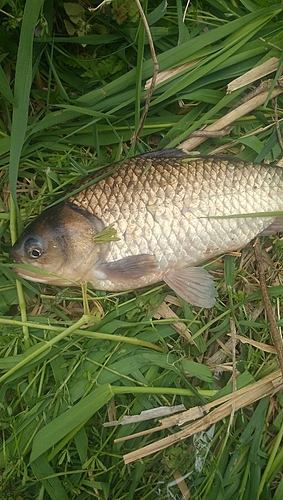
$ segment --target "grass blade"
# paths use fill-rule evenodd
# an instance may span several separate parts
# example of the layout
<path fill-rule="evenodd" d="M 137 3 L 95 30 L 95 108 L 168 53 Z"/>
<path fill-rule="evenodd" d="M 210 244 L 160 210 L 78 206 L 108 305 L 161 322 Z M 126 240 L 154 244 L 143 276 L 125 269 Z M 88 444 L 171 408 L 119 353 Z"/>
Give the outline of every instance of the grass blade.
<path fill-rule="evenodd" d="M 47 460 L 44 456 L 40 456 L 39 458 L 30 465 L 35 475 L 42 484 L 45 489 L 52 500 L 69 500 L 69 496 L 63 487 L 59 479 L 56 475 L 53 469 L 50 465 Z"/>
<path fill-rule="evenodd" d="M 19 164 L 21 154 L 25 138 L 27 124 L 30 92 L 32 81 L 32 58 L 33 50 L 34 32 L 43 0 L 27 0 L 25 7 L 20 38 L 19 45 L 15 77 L 14 102 L 11 138 L 11 146 L 9 172 L 10 189 L 12 198 L 16 205 L 16 187 Z"/>

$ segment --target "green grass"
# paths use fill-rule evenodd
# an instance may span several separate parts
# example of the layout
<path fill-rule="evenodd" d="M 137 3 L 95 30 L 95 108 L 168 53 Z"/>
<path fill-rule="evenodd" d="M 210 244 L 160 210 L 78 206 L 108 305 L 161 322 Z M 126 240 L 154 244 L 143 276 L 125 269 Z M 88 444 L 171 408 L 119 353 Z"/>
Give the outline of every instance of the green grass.
<path fill-rule="evenodd" d="M 140 142 L 130 142 L 145 105 L 145 81 L 152 76 L 153 66 L 147 38 L 133 1 L 114 1 L 102 10 L 89 11 L 85 3 L 73 14 L 61 1 L 1 2 L 0 44 L 1 50 L 0 181 L 1 185 L 0 214 L 1 255 L 0 268 L 0 411 L 1 433 L 0 468 L 0 498 L 11 500 L 31 499 L 82 500 L 91 498 L 115 500 L 183 498 L 175 479 L 181 473 L 193 500 L 244 500 L 252 498 L 281 500 L 283 493 L 282 467 L 283 397 L 277 392 L 237 411 L 232 419 L 222 418 L 208 430 L 125 466 L 122 456 L 176 432 L 174 428 L 117 442 L 113 440 L 151 429 L 159 424 L 156 420 L 115 427 L 103 427 L 103 423 L 154 408 L 183 404 L 187 409 L 208 403 L 232 391 L 232 357 L 228 355 L 218 368 L 209 363 L 210 357 L 228 341 L 233 318 L 237 334 L 264 344 L 271 344 L 269 325 L 262 302 L 252 247 L 245 249 L 240 257 L 227 256 L 209 265 L 216 281 L 220 299 L 212 311 L 200 310 L 171 296 L 165 285 L 130 293 L 107 293 L 75 288 L 63 289 L 15 279 L 8 256 L 11 244 L 29 221 L 74 185 L 78 178 L 124 157 L 158 148 L 175 147 L 194 131 L 221 118 L 260 82 L 226 94 L 226 86 L 230 81 L 275 56 L 282 67 L 283 9 L 280 1 L 248 0 L 192 2 L 183 23 L 184 1 L 170 2 L 166 10 L 162 1 L 143 2 L 151 32 L 161 72 L 185 63 L 194 63 L 156 85 Z M 273 102 L 268 102 L 235 122 L 229 135 L 208 139 L 197 148 L 204 155 L 221 147 L 227 154 L 251 161 L 279 161 L 282 154 L 275 123 Z M 276 371 L 276 356 L 252 345 L 238 343 L 236 351 L 237 387 L 247 386 Z M 282 326 L 281 286 L 283 244 L 279 237 L 262 239 L 269 270 L 267 281 L 278 324 Z M 277 101 L 279 126 L 282 133 L 283 102 L 281 94 Z M 157 318 L 157 312 L 165 300 L 170 313 Z M 274 72 L 265 78 L 277 78 Z"/>

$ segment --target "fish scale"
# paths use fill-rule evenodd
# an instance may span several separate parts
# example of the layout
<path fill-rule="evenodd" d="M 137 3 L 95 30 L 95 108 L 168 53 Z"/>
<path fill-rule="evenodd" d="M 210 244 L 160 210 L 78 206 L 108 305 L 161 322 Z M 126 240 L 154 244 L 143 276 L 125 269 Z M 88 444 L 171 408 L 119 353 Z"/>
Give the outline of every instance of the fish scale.
<path fill-rule="evenodd" d="M 84 208 L 101 219 L 106 226 L 114 224 L 117 229 L 117 235 L 120 239 L 108 256 L 114 260 L 136 254 L 138 247 L 141 253 L 155 253 L 163 268 L 183 258 L 186 264 L 203 262 L 208 256 L 213 257 L 217 254 L 244 246 L 256 235 L 272 224 L 273 218 L 231 219 L 212 220 L 216 216 L 252 213 L 283 209 L 283 199 L 282 195 L 283 173 L 281 168 L 273 166 L 273 180 L 264 166 L 237 161 L 232 164 L 229 160 L 210 157 L 204 162 L 202 158 L 179 160 L 175 160 L 173 166 L 171 159 L 152 159 L 149 168 L 148 159 L 139 158 L 138 166 L 134 159 L 125 160 L 120 168 L 109 177 L 89 187 L 69 199 L 71 202 Z M 261 189 L 260 195 L 254 192 Z M 147 174 L 142 173 L 148 169 Z"/>
<path fill-rule="evenodd" d="M 223 253 L 242 248 L 259 234 L 269 234 L 282 229 L 282 217 L 262 216 L 261 213 L 283 211 L 283 168 L 251 163 L 225 157 L 214 157 L 188 156 L 178 150 L 165 151 L 138 156 L 115 164 L 82 181 L 76 188 L 81 190 L 72 195 L 65 201 L 46 210 L 27 227 L 11 251 L 11 256 L 17 263 L 32 263 L 34 271 L 15 270 L 30 280 L 66 285 L 88 281 L 97 289 L 118 291 L 141 287 L 163 280 L 184 299 L 197 306 L 210 307 L 215 303 L 216 293 L 212 278 L 205 269 L 196 266 Z M 104 241 L 99 244 L 95 242 L 96 235 L 113 224 L 118 241 Z M 54 274 L 47 277 L 36 274 L 37 268 L 49 271 Z"/>

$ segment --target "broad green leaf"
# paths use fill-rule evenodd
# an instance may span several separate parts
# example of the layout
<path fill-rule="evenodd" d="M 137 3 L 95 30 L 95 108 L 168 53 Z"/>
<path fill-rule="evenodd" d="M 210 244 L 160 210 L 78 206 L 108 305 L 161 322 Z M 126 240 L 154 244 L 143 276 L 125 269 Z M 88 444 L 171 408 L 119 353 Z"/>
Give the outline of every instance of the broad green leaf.
<path fill-rule="evenodd" d="M 181 363 L 183 368 L 185 372 L 187 372 L 192 376 L 196 377 L 199 379 L 209 383 L 213 383 L 213 377 L 210 370 L 206 365 L 192 361 L 186 360 L 182 360 Z"/>
<path fill-rule="evenodd" d="M 97 388 L 71 408 L 53 420 L 39 431 L 34 438 L 30 460 L 32 462 L 65 437 L 69 433 L 73 431 L 76 427 L 80 427 L 85 422 L 103 406 L 113 397 L 113 393 L 109 385 L 105 384 Z"/>
<path fill-rule="evenodd" d="M 79 18 L 84 15 L 84 8 L 80 5 L 76 3 L 68 2 L 64 2 L 64 8 L 67 14 L 71 17 L 77 17 Z"/>

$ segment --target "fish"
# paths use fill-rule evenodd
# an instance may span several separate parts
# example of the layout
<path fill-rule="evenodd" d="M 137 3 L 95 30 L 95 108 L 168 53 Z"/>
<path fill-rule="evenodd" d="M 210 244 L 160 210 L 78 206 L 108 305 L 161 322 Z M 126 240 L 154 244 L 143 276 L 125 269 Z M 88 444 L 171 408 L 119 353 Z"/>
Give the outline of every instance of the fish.
<path fill-rule="evenodd" d="M 190 155 L 178 149 L 170 149 L 140 155 L 117 162 L 84 179 L 61 201 L 46 209 L 27 226 L 12 248 L 10 254 L 18 275 L 31 281 L 62 286 L 69 286 L 89 282 L 94 289 L 117 292 L 137 289 L 163 281 L 182 298 L 195 306 L 209 308 L 214 306 L 217 296 L 215 281 L 203 265 L 209 260 L 243 248 L 259 235 L 273 234 L 281 230 L 283 226 L 283 170 L 283 167 L 245 162 L 240 159 L 223 156 L 212 156 Z M 17 264 L 28 264 L 32 266 L 29 270 L 17 268 Z"/>

